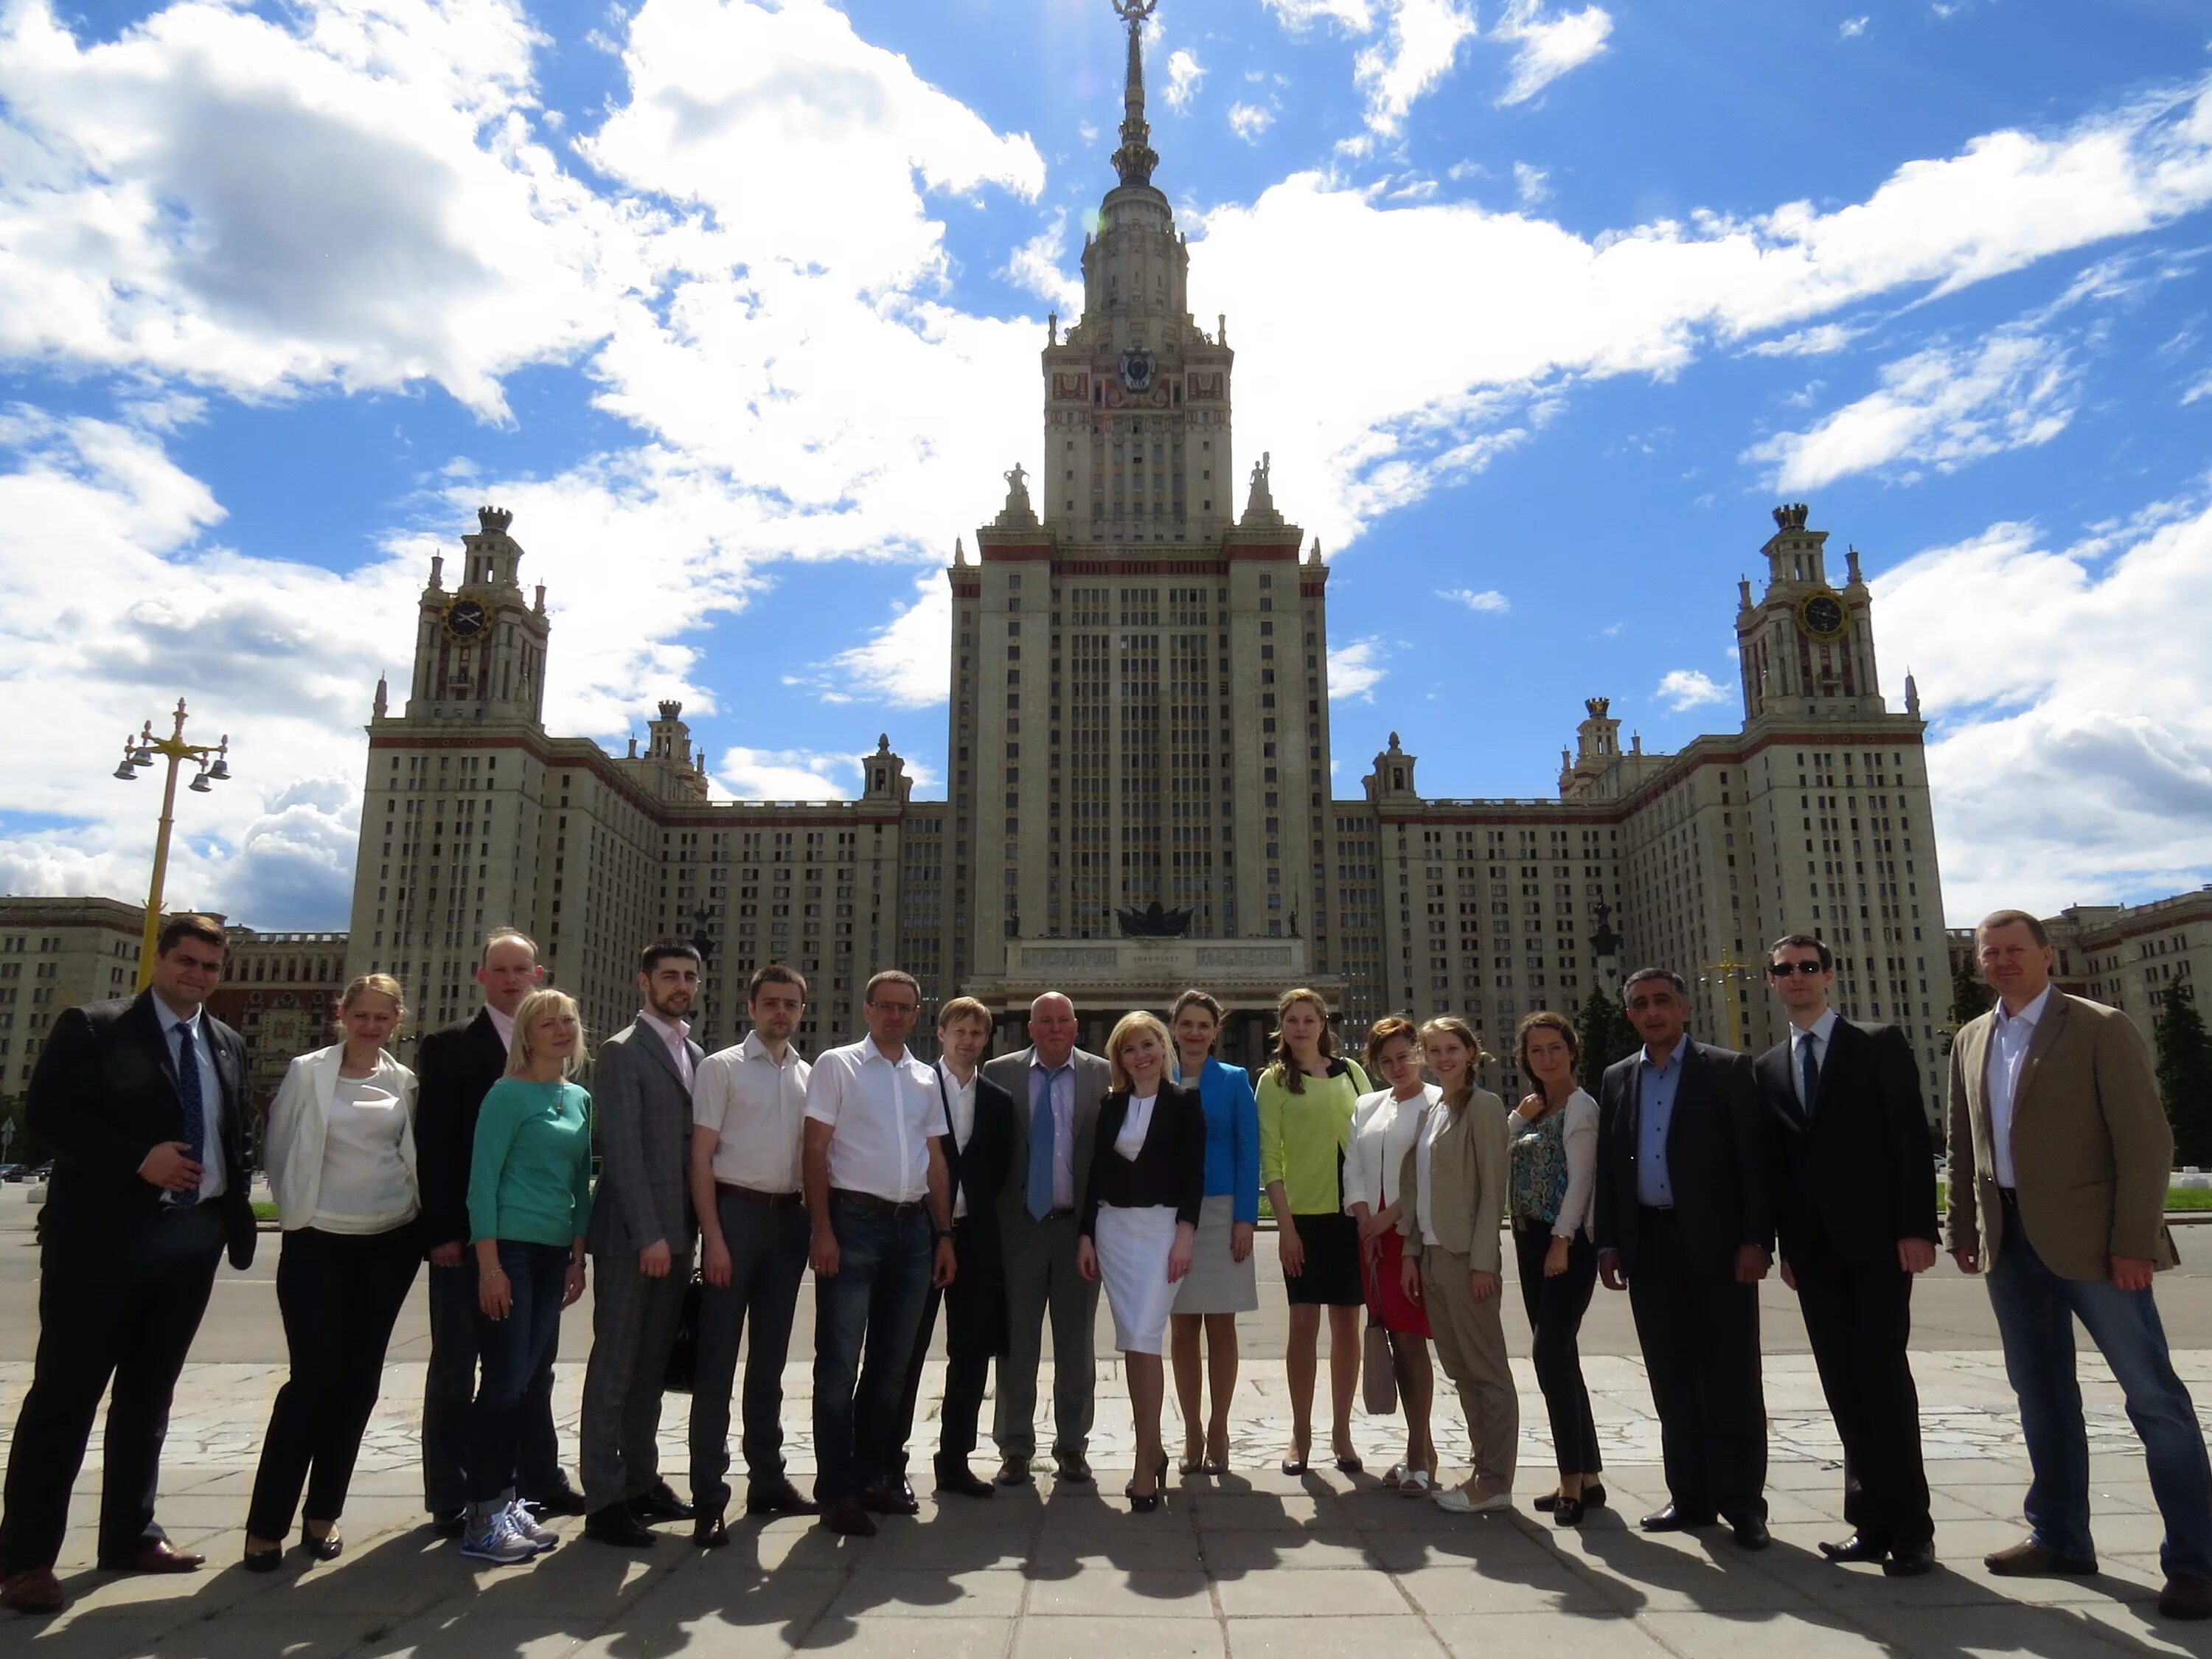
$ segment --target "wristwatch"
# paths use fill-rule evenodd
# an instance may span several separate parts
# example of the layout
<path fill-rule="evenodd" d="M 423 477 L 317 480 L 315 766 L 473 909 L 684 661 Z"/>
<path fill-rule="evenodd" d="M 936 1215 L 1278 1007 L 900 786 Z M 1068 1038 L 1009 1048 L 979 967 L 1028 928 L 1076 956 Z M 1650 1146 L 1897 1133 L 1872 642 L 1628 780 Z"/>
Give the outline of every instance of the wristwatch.
<path fill-rule="evenodd" d="M 953 1234 L 950 1229 L 935 1229 L 934 1233 L 936 1241 L 942 1242 L 951 1240 Z"/>

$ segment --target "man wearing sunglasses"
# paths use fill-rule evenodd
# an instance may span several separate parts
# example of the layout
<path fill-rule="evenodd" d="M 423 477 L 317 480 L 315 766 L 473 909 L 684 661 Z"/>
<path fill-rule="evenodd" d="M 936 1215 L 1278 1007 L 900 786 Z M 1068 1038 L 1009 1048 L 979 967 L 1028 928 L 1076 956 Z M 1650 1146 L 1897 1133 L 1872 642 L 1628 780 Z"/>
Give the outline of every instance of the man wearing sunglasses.
<path fill-rule="evenodd" d="M 1922 1576 L 1933 1569 L 1932 1520 L 1922 1455 L 1917 1391 L 1907 1354 L 1912 1277 L 1935 1264 L 1938 1235 L 1931 1143 L 1916 1065 L 1905 1036 L 1897 1026 L 1863 1024 L 1839 1017 L 1828 1000 L 1836 978 L 1830 946 L 1812 935 L 1790 933 L 1770 948 L 1768 979 L 1790 1021 L 1786 1038 L 1758 1057 L 1754 1070 L 1771 1135 L 1782 1279 L 1796 1291 L 1821 1382 L 1844 1451 L 1844 1516 L 1855 1531 L 1844 1543 L 1820 1545 L 1832 1562 L 1879 1562 L 1887 1576 Z"/>

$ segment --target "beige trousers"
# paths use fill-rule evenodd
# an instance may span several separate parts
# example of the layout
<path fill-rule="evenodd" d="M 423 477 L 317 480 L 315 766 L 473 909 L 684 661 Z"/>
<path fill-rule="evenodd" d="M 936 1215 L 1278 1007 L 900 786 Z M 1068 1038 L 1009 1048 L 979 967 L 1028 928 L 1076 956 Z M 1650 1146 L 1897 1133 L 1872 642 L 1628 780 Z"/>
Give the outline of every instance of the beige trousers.
<path fill-rule="evenodd" d="M 1470 1257 L 1428 1245 L 1420 1258 L 1424 1297 L 1433 1338 L 1443 1368 L 1456 1387 L 1473 1443 L 1474 1474 L 1492 1488 L 1510 1490 L 1517 1464 L 1518 1403 L 1502 1327 L 1502 1275 L 1499 1293 L 1478 1302 L 1472 1293 Z"/>

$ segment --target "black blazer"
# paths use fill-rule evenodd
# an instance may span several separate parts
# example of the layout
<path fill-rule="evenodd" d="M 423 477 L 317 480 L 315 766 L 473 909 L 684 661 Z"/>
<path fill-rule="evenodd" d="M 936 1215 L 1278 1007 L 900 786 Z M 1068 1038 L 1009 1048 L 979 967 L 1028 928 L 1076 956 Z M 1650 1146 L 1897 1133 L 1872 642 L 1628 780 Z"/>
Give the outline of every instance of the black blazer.
<path fill-rule="evenodd" d="M 983 1075 L 979 1066 L 976 1075 L 975 1113 L 968 1146 L 962 1149 L 951 1133 L 950 1103 L 945 1093 L 943 1072 L 932 1067 L 939 1080 L 945 1133 L 939 1135 L 956 1196 L 965 1195 L 969 1209 L 956 1245 L 957 1279 L 968 1304 L 992 1308 L 990 1351 L 1003 1354 L 1007 1347 L 1008 1328 L 1003 1295 L 1003 1256 L 998 1204 L 1012 1163 L 1015 1106 L 1011 1093 Z"/>
<path fill-rule="evenodd" d="M 1205 1194 L 1206 1121 L 1198 1088 L 1162 1082 L 1143 1143 L 1134 1160 L 1124 1159 L 1113 1151 L 1126 1119 L 1130 1098 L 1127 1091 L 1109 1091 L 1101 1104 L 1079 1227 L 1081 1236 L 1093 1236 L 1100 1204 L 1131 1208 L 1174 1206 L 1179 1222 L 1197 1224 Z"/>
<path fill-rule="evenodd" d="M 480 1008 L 472 1019 L 447 1025 L 422 1037 L 416 1058 L 417 1090 L 415 1125 L 418 1180 L 423 1213 L 422 1236 L 428 1248 L 471 1238 L 467 1198 L 477 1113 L 485 1093 L 505 1074 L 507 1054 L 487 1008 Z"/>
<path fill-rule="evenodd" d="M 1680 1062 L 1682 1067 L 1668 1136 L 1668 1169 L 1676 1218 L 1688 1260 L 1700 1270 L 1723 1278 L 1733 1274 L 1735 1253 L 1745 1243 L 1771 1249 L 1773 1235 L 1768 1145 L 1749 1055 L 1684 1038 Z M 1606 1070 L 1601 1081 L 1599 1152 L 1593 1234 L 1597 1249 L 1618 1250 L 1623 1268 L 1632 1279 L 1636 1267 L 1639 1214 L 1637 1179 L 1639 1048 Z"/>
<path fill-rule="evenodd" d="M 137 1174 L 155 1145 L 184 1139 L 185 1127 L 174 1064 L 148 990 L 137 996 L 68 1009 L 59 1016 L 41 1051 L 27 1093 L 27 1116 L 31 1128 L 56 1151 L 55 1165 L 42 1219 L 46 1240 L 127 1248 L 136 1223 L 157 1214 L 162 1193 Z M 203 1010 L 200 1028 L 210 1051 L 222 1092 L 218 1132 L 227 1189 L 220 1200 L 231 1261 L 240 1268 L 251 1263 L 257 1239 L 245 1153 L 246 1047 L 237 1033 Z"/>
<path fill-rule="evenodd" d="M 1848 1261 L 1894 1265 L 1897 1241 L 1906 1237 L 1938 1240 L 1932 1149 L 1915 1060 L 1902 1030 L 1893 1025 L 1863 1025 L 1839 1018 L 1833 1025 L 1809 1127 L 1801 1114 L 1793 1079 L 1793 1035 L 1759 1056 L 1753 1070 L 1766 1120 L 1777 1221 L 1783 1255 L 1794 1262 L 1820 1241 Z"/>

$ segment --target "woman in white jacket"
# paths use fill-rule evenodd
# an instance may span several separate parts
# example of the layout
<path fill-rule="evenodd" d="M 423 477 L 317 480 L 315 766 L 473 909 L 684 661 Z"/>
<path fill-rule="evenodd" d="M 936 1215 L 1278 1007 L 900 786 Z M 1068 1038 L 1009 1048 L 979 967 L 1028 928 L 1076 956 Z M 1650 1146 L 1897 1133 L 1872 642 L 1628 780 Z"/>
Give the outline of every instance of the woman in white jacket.
<path fill-rule="evenodd" d="M 343 1547 L 336 1528 L 367 1422 L 375 1405 L 388 1338 L 421 1262 L 413 1118 L 416 1079 L 382 1048 L 404 1016 L 401 987 L 390 976 L 375 973 L 353 980 L 339 1004 L 344 1041 L 293 1060 L 270 1109 L 264 1141 L 266 1169 L 283 1234 L 276 1285 L 291 1367 L 272 1408 L 250 1506 L 243 1565 L 260 1572 L 276 1567 L 305 1486 L 302 1547 L 319 1560 L 335 1559 Z"/>

